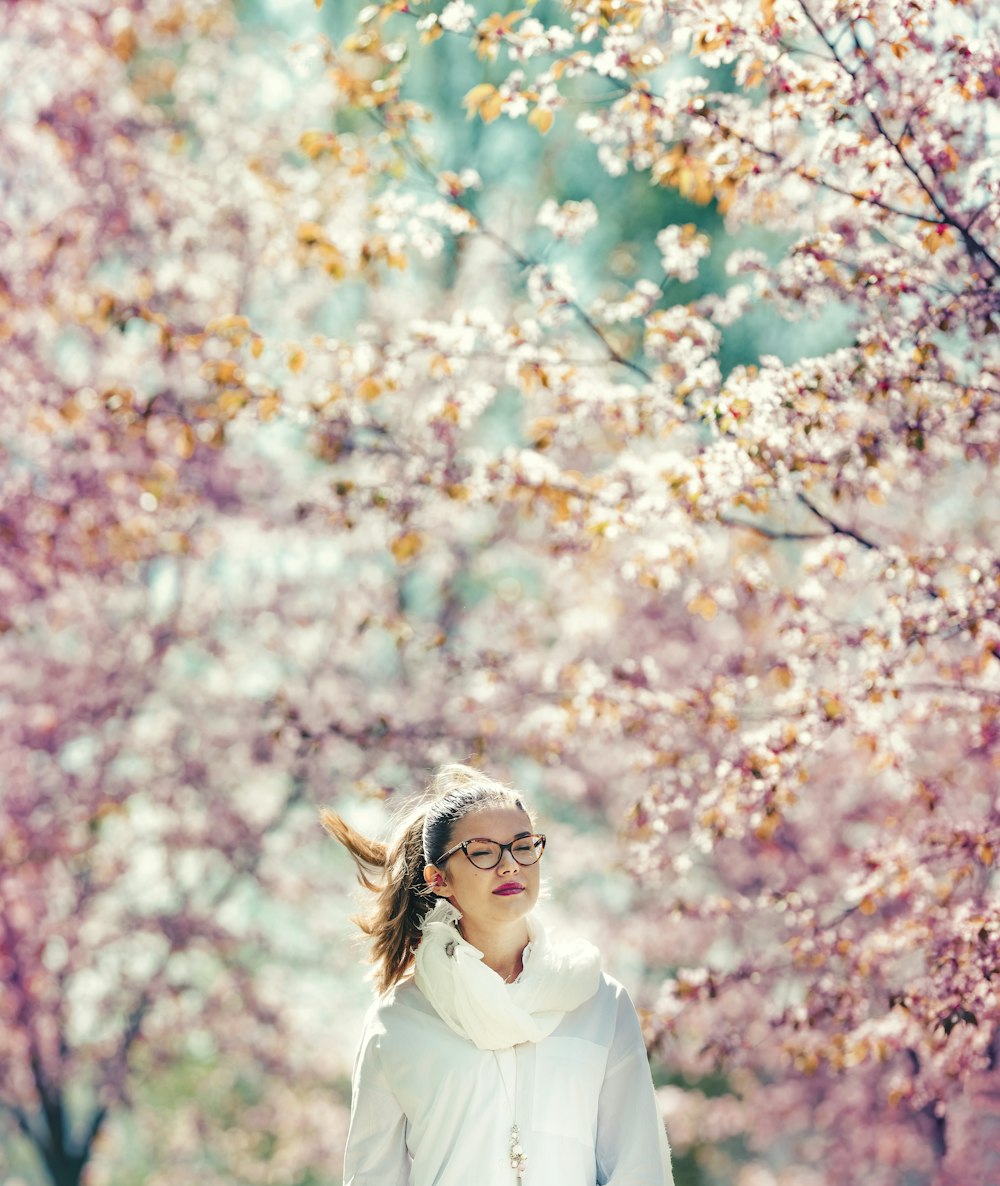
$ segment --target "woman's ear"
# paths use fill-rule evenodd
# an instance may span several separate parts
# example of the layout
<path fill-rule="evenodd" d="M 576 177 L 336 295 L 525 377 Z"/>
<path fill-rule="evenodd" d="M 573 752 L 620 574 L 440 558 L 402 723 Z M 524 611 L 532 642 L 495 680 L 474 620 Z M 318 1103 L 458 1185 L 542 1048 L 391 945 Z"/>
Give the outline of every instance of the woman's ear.
<path fill-rule="evenodd" d="M 434 894 L 443 897 L 448 897 L 451 891 L 448 887 L 446 875 L 436 866 L 432 864 L 428 864 L 424 866 L 423 874 L 425 882 Z"/>

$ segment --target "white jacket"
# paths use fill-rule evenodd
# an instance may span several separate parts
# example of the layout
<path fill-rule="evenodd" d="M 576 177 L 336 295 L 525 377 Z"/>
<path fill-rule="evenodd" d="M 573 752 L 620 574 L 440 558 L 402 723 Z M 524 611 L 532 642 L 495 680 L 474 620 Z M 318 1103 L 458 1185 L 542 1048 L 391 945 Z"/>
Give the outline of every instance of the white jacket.
<path fill-rule="evenodd" d="M 368 1014 L 354 1071 L 351 1121 L 345 1156 L 344 1186 L 512 1186 L 516 1179 L 509 1158 L 512 1101 L 527 1160 L 522 1186 L 673 1186 L 669 1152 L 658 1111 L 638 1019 L 626 990 L 612 978 L 603 975 L 596 994 L 564 1018 L 549 1038 L 495 1053 L 477 1048 L 445 1024 L 410 979 L 374 1004 Z"/>

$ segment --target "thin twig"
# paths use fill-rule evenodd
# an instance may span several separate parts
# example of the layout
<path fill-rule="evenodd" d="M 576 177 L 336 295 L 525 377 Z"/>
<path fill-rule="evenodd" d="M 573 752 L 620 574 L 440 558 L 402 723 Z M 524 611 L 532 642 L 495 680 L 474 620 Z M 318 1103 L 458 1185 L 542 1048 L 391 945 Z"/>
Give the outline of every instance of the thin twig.
<path fill-rule="evenodd" d="M 830 532 L 798 532 L 772 528 L 740 519 L 724 516 L 720 516 L 719 522 L 726 526 L 750 531 L 766 539 L 778 541 L 812 541 L 825 539 L 829 537 Z"/>
<path fill-rule="evenodd" d="M 601 343 L 607 352 L 609 361 L 632 371 L 646 382 L 653 382 L 653 376 L 639 364 L 623 356 L 611 343 L 605 334 L 580 303 L 570 297 L 562 296 L 561 303 L 571 310 L 586 327 Z M 473 219 L 474 231 L 493 242 L 511 258 L 521 269 L 526 270 L 543 265 L 520 250 L 482 220 L 459 195 L 451 195 L 452 202 Z M 437 188 L 441 178 L 412 149 L 407 141 L 393 140 L 394 146 L 403 155 Z M 369 111 L 374 122 L 385 131 L 391 131 L 376 111 Z"/>
<path fill-rule="evenodd" d="M 6 1101 L 0 1100 L 0 1110 L 12 1117 L 21 1131 L 27 1139 L 33 1143 L 38 1143 L 38 1136 L 35 1132 L 27 1115 L 22 1109 L 13 1104 Z"/>
<path fill-rule="evenodd" d="M 867 549 L 879 550 L 879 545 L 863 536 L 854 530 L 838 523 L 819 509 L 802 491 L 796 495 L 798 501 L 823 522 L 827 524 L 833 534 L 841 535 L 851 538 Z"/>
<path fill-rule="evenodd" d="M 1000 276 L 1000 262 L 972 235 L 968 224 L 964 224 L 945 207 L 932 187 L 905 153 L 901 143 L 889 133 L 875 109 L 866 107 L 869 116 L 878 133 L 893 150 L 907 171 L 911 174 L 939 214 L 941 221 L 958 231 L 971 253 L 981 255 Z M 837 64 L 853 82 L 857 82 L 858 72 L 851 69 L 829 37 L 826 31 L 815 18 L 804 0 L 798 0 L 799 6 L 820 38 L 830 51 Z M 867 59 L 867 54 L 860 45 L 855 34 L 855 43 L 860 53 Z M 932 167 L 927 165 L 933 176 L 938 180 Z"/>

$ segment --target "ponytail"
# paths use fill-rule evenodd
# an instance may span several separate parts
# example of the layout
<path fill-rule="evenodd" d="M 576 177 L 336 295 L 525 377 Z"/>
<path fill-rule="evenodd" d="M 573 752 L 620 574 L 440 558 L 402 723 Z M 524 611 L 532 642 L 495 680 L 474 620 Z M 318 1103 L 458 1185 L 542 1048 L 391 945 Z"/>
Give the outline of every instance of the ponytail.
<path fill-rule="evenodd" d="M 472 768 L 456 763 L 439 768 L 426 796 L 401 820 L 395 839 L 389 845 L 366 838 L 332 810 L 322 809 L 319 820 L 328 833 L 341 843 L 355 861 L 360 885 L 377 896 L 371 914 L 355 919 L 363 933 L 371 938 L 371 962 L 376 965 L 376 983 L 379 994 L 387 991 L 407 974 L 413 961 L 413 953 L 421 938 L 421 923 L 435 900 L 423 877 L 424 866 L 435 863 L 448 846 L 454 825 L 467 814 L 486 807 L 514 807 L 528 812 L 518 793 Z"/>
<path fill-rule="evenodd" d="M 359 883 L 377 896 L 372 913 L 355 919 L 364 934 L 372 939 L 371 960 L 377 967 L 376 982 L 379 993 L 384 993 L 404 976 L 412 963 L 413 951 L 420 939 L 420 926 L 432 903 L 429 890 L 424 880 L 423 835 L 424 809 L 414 813 L 404 825 L 391 847 L 364 837 L 333 811 L 324 808 L 320 817 L 323 827 L 346 848 L 357 866 Z"/>

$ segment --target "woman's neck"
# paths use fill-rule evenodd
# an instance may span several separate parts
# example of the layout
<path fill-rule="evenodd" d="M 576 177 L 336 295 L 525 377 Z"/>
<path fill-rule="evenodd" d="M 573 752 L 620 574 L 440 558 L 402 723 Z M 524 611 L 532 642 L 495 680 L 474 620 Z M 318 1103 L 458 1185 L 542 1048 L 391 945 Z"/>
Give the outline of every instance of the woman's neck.
<path fill-rule="evenodd" d="M 523 918 L 507 927 L 483 929 L 470 926 L 464 917 L 459 924 L 462 935 L 471 944 L 483 953 L 484 963 L 509 983 L 514 981 L 523 969 L 522 957 L 529 940 L 527 924 Z"/>

